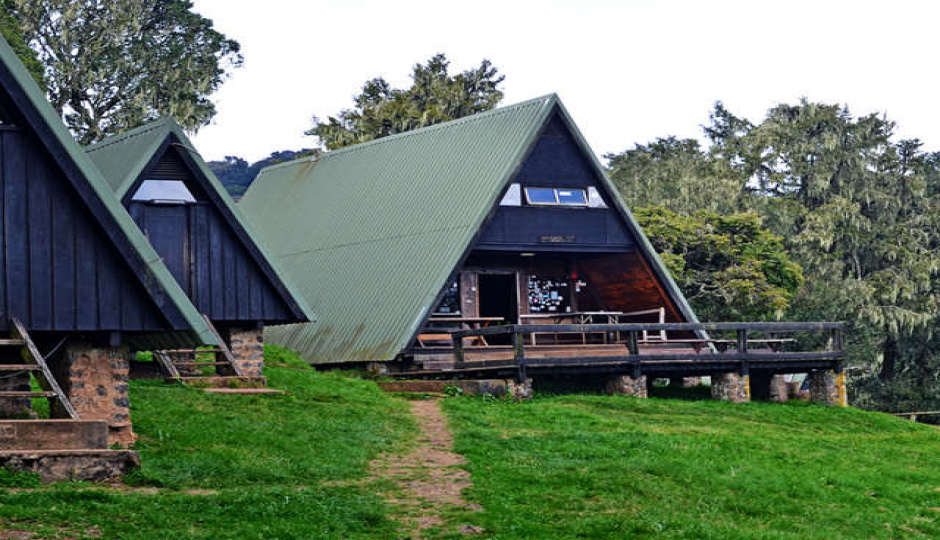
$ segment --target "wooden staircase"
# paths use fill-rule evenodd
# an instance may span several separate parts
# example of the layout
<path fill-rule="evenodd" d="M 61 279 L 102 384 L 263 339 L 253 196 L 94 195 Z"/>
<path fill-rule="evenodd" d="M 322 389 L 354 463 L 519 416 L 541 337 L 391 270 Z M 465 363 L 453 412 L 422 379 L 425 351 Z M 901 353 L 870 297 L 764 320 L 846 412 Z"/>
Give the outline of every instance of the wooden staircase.
<path fill-rule="evenodd" d="M 108 443 L 109 426 L 105 420 L 82 420 L 61 388 L 20 320 L 11 318 L 11 338 L 0 339 L 0 348 L 19 348 L 19 362 L 11 363 L 13 355 L 3 355 L 6 359 L 0 366 L 0 377 L 18 376 L 24 380 L 34 379 L 42 390 L 0 390 L 0 400 L 10 400 L 22 402 L 24 413 L 31 410 L 30 399 L 44 398 L 49 401 L 50 418 L 36 419 L 0 419 L 0 467 L 12 470 L 36 473 L 44 481 L 78 480 L 101 481 L 121 476 L 140 466 L 139 457 L 135 451 L 110 449 Z M 19 409 L 18 404 L 9 410 Z"/>
<path fill-rule="evenodd" d="M 164 371 L 168 382 L 179 382 L 194 386 L 221 388 L 247 388 L 264 387 L 265 377 L 251 377 L 242 372 L 227 345 L 209 319 L 204 314 L 204 319 L 220 345 L 215 347 L 163 350 L 153 352 L 154 358 Z"/>
<path fill-rule="evenodd" d="M 12 318 L 12 336 L 8 339 L 0 339 L 0 347 L 6 348 L 11 347 L 19 348 L 21 363 L 7 364 L 0 365 L 0 377 L 14 375 L 18 373 L 29 372 L 39 384 L 41 391 L 18 391 L 10 390 L 0 391 L 0 399 L 9 400 L 22 400 L 36 398 L 45 398 L 49 400 L 50 415 L 73 420 L 80 420 L 79 416 L 54 378 L 43 357 L 39 352 L 21 321 L 16 318 Z"/>

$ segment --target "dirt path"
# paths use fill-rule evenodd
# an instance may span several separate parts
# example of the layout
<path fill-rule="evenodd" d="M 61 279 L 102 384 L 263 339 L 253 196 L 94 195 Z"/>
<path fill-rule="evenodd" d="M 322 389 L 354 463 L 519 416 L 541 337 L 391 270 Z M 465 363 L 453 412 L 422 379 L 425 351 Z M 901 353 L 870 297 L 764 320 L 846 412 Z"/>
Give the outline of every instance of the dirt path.
<path fill-rule="evenodd" d="M 469 473 L 459 467 L 466 459 L 453 451 L 453 436 L 448 428 L 438 400 L 416 400 L 411 402 L 411 412 L 418 424 L 420 431 L 414 448 L 406 455 L 382 455 L 370 464 L 375 477 L 391 480 L 397 484 L 400 494 L 389 498 L 389 502 L 402 510 L 401 520 L 409 524 L 406 530 L 401 531 L 403 535 L 411 534 L 411 538 L 419 539 L 427 529 L 445 526 L 442 513 L 455 508 L 482 511 L 481 507 L 466 502 L 462 497 L 462 491 L 472 484 Z M 481 528 L 470 525 L 464 525 L 457 530 L 469 534 L 481 532 Z"/>

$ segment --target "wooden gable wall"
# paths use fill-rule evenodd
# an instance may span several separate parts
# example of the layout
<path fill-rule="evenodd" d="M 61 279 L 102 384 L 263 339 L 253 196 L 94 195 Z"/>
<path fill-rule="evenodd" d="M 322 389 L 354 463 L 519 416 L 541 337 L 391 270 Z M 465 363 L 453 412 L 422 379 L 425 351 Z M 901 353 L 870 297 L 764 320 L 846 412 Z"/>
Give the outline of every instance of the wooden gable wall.
<path fill-rule="evenodd" d="M 0 275 L 0 329 L 8 329 L 11 316 L 19 317 L 32 331 L 133 331 L 166 330 L 168 324 L 127 264 L 119 254 L 87 207 L 39 140 L 16 115 L 9 97 L 0 93 L 1 109 L 11 116 L 0 128 Z"/>
<path fill-rule="evenodd" d="M 128 193 L 125 204 L 131 215 L 199 311 L 216 322 L 292 322 L 297 320 L 277 291 L 219 209 L 212 201 L 190 165 L 176 147 L 171 146 L 159 154 Z M 196 204 L 182 205 L 162 205 L 130 201 L 141 180 L 182 180 L 197 200 Z"/>
<path fill-rule="evenodd" d="M 635 247 L 636 241 L 623 224 L 611 201 L 605 199 L 608 208 L 525 206 L 499 206 L 492 220 L 486 227 L 477 244 L 479 249 L 534 250 L 540 249 L 578 251 L 623 251 Z M 547 124 L 536 143 L 512 181 L 524 187 L 581 188 L 598 187 L 597 176 L 592 163 L 584 156 L 572 135 L 557 114 Z M 554 239 L 565 238 L 565 242 L 546 242 L 546 236 Z"/>

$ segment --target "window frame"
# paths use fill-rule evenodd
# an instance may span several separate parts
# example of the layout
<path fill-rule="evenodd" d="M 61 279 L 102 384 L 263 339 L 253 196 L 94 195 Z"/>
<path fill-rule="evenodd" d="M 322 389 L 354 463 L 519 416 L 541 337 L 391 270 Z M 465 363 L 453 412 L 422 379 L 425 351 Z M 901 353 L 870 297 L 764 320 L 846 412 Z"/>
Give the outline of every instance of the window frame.
<path fill-rule="evenodd" d="M 531 186 L 523 186 L 523 190 L 525 195 L 526 204 L 532 206 L 572 207 L 577 208 L 585 208 L 589 207 L 590 201 L 586 188 L 577 187 L 573 188 L 562 188 Z M 554 197 L 554 202 L 534 202 L 530 196 L 530 190 L 550 190 Z M 559 195 L 559 190 L 568 191 L 579 191 L 582 195 L 582 202 L 576 203 L 566 202 L 562 202 Z"/>

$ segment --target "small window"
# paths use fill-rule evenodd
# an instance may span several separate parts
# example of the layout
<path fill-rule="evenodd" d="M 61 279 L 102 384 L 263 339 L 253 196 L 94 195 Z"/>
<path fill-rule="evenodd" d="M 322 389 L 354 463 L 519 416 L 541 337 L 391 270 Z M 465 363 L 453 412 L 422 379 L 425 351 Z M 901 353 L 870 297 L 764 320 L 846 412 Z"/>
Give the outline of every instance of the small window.
<path fill-rule="evenodd" d="M 527 202 L 532 205 L 552 205 L 575 206 L 588 206 L 588 199 L 585 190 L 580 188 L 525 188 Z"/>
<path fill-rule="evenodd" d="M 555 190 L 551 188 L 526 188 L 525 191 L 527 200 L 529 204 L 552 205 L 558 204 L 555 194 Z"/>
<path fill-rule="evenodd" d="M 517 183 L 511 183 L 500 203 L 500 206 L 521 206 L 521 186 Z"/>
<path fill-rule="evenodd" d="M 132 198 L 133 201 L 148 202 L 159 204 L 181 204 L 196 203 L 195 198 L 182 181 L 174 180 L 145 180 Z"/>
<path fill-rule="evenodd" d="M 587 204 L 587 198 L 584 190 L 578 189 L 556 189 L 559 204 L 566 205 L 577 205 L 582 206 Z"/>
<path fill-rule="evenodd" d="M 588 187 L 588 206 L 592 208 L 607 208 L 607 206 L 599 192 L 596 187 Z"/>

